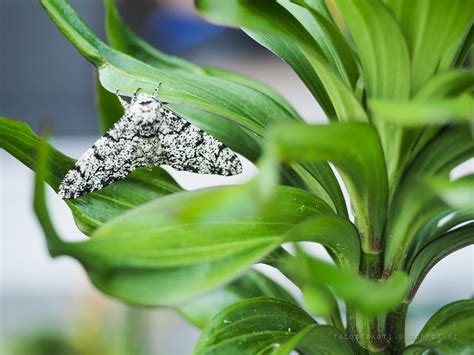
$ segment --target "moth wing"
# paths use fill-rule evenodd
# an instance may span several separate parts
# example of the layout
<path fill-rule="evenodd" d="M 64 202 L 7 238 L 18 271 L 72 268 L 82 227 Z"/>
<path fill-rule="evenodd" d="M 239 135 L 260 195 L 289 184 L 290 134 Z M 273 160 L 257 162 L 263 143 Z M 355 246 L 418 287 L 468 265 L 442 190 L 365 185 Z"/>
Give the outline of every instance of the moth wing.
<path fill-rule="evenodd" d="M 59 190 L 59 195 L 64 199 L 75 198 L 99 189 L 127 176 L 131 172 L 140 167 L 152 167 L 160 164 L 159 159 L 159 143 L 157 135 L 153 137 L 140 137 L 137 126 L 132 123 L 129 117 L 125 115 L 102 137 L 89 149 L 84 154 L 75 164 L 74 168 L 68 172 L 61 183 Z"/>
<path fill-rule="evenodd" d="M 178 170 L 192 172 L 202 174 L 211 174 L 227 176 L 239 174 L 242 172 L 242 165 L 237 155 L 230 149 L 213 137 L 185 120 L 166 108 L 161 108 L 161 123 L 159 131 L 160 147 L 162 164 L 166 164 Z"/>

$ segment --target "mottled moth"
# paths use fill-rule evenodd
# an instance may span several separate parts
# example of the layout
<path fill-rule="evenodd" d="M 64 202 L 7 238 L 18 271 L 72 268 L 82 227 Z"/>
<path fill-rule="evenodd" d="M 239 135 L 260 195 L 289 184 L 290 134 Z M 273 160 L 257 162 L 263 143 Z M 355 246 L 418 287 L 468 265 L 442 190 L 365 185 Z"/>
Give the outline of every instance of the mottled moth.
<path fill-rule="evenodd" d="M 242 172 L 241 162 L 235 153 L 215 138 L 188 122 L 165 106 L 157 97 L 157 89 L 153 95 L 139 94 L 137 89 L 130 103 L 123 100 L 117 92 L 117 96 L 125 110 L 124 115 L 90 148 L 83 155 L 67 173 L 60 185 L 59 192 L 60 197 L 64 199 L 75 198 L 99 189 L 127 176 L 131 172 L 140 167 L 150 168 L 162 165 L 168 165 L 178 170 L 187 171 L 202 174 L 213 174 L 227 176 L 235 175 Z"/>

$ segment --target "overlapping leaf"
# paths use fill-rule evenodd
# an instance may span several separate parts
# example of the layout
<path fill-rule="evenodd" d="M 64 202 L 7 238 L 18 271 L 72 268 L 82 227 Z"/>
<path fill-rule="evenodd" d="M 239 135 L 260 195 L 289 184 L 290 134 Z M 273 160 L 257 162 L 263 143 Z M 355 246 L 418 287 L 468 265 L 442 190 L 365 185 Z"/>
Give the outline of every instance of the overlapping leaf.
<path fill-rule="evenodd" d="M 293 297 L 282 287 L 259 272 L 254 270 L 249 270 L 246 274 L 222 288 L 216 289 L 189 302 L 179 306 L 178 311 L 185 317 L 198 327 L 202 328 L 207 325 L 212 318 L 220 311 L 230 306 L 235 303 L 251 298 L 266 296 L 267 297 L 277 298 L 292 303 L 297 304 Z"/>
<path fill-rule="evenodd" d="M 314 286 L 323 285 L 329 286 L 337 296 L 341 297 L 347 304 L 364 313 L 374 315 L 389 311 L 397 306 L 403 301 L 408 289 L 408 277 L 402 272 L 395 272 L 389 279 L 382 283 L 380 283 L 366 279 L 356 274 L 347 272 L 327 263 L 307 255 L 300 251 L 297 258 L 289 261 L 288 270 L 294 275 L 296 279 Z"/>
<path fill-rule="evenodd" d="M 48 242 L 55 247 L 50 251 L 54 255 L 70 255 L 82 263 L 94 285 L 105 293 L 129 302 L 147 305 L 175 305 L 202 294 L 235 278 L 251 265 L 261 259 L 283 242 L 285 233 L 296 223 L 316 214 L 326 214 L 332 212 L 329 207 L 313 195 L 298 189 L 281 187 L 276 190 L 275 199 L 269 200 L 265 206 L 256 206 L 252 185 L 232 186 L 175 194 L 154 201 L 125 213 L 103 225 L 92 234 L 93 238 L 85 242 L 65 243 L 59 239 L 50 221 L 44 199 L 45 157 L 41 157 L 37 172 L 35 202 L 37 215 L 44 229 Z M 43 151 L 48 147 L 44 144 Z"/>
<path fill-rule="evenodd" d="M 474 325 L 473 321 L 474 315 L 474 301 L 470 299 L 453 302 L 443 307 L 435 313 L 425 325 L 417 337 L 414 344 L 410 346 L 405 350 L 404 354 L 408 355 L 423 354 L 427 353 L 468 354 L 474 351 Z"/>
<path fill-rule="evenodd" d="M 474 244 L 474 223 L 470 223 L 446 233 L 424 246 L 418 254 L 414 258 L 411 264 L 407 266 L 410 283 L 410 291 L 407 296 L 407 299 L 410 303 L 424 278 L 433 266 L 446 256 L 466 246 Z"/>
<path fill-rule="evenodd" d="M 270 135 L 271 142 L 279 159 L 289 162 L 296 160 L 328 160 L 332 162 L 340 169 L 350 192 L 359 230 L 362 240 L 362 248 L 367 251 L 378 251 L 385 215 L 387 200 L 387 179 L 383 154 L 376 132 L 370 125 L 359 123 L 342 123 L 326 125 L 313 125 L 291 124 L 278 126 Z"/>
<path fill-rule="evenodd" d="M 287 354 L 294 349 L 303 354 L 336 353 L 340 351 L 344 353 L 351 353 L 351 348 L 345 341 L 342 334 L 332 327 L 318 325 L 306 312 L 294 305 L 280 300 L 269 298 L 257 298 L 237 303 L 220 312 L 203 331 L 194 350 L 194 354 L 220 354 L 224 353 L 255 354 Z"/>
<path fill-rule="evenodd" d="M 292 66 L 308 87 L 330 119 L 349 120 L 366 120 L 365 112 L 351 91 L 358 77 L 354 58 L 345 40 L 323 12 L 313 7 L 312 12 L 316 19 L 312 17 L 311 12 L 287 1 L 240 1 L 234 0 L 226 2 L 227 6 L 221 6 L 217 1 L 211 0 L 196 0 L 198 10 L 205 16 L 215 21 L 228 25 L 241 27 L 252 37 L 275 53 Z M 283 28 L 279 25 L 285 23 L 289 20 L 292 24 Z"/>
<path fill-rule="evenodd" d="M 410 52 L 412 79 L 412 92 L 416 92 L 435 71 L 447 69 L 443 66 L 439 67 L 440 60 L 452 46 L 455 53 L 460 46 L 460 42 L 468 31 L 472 23 L 472 15 L 474 11 L 474 4 L 470 1 L 461 0 L 445 1 L 401 0 L 386 0 L 393 11 L 404 34 Z M 445 60 L 447 68 L 451 68 L 452 62 Z M 440 28 L 445 29 L 440 32 Z"/>

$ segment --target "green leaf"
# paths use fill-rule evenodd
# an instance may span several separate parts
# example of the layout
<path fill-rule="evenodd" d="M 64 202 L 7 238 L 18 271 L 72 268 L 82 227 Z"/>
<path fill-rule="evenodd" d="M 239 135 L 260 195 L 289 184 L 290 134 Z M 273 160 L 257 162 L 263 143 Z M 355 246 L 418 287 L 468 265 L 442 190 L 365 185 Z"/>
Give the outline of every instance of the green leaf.
<path fill-rule="evenodd" d="M 366 120 L 366 114 L 350 90 L 357 80 L 357 73 L 351 51 L 344 45 L 345 41 L 334 26 L 325 17 L 319 20 L 324 23 L 315 23 L 309 12 L 299 6 L 286 2 L 268 1 L 264 2 L 255 0 L 241 1 L 234 0 L 226 2 L 226 6 L 215 0 L 196 0 L 198 10 L 205 16 L 220 23 L 233 26 L 241 27 L 253 38 L 271 50 L 292 66 L 308 87 L 330 119 L 334 118 L 334 109 L 339 120 Z M 320 46 L 325 48 L 328 59 Z M 294 14 L 298 17 L 292 17 L 290 13 Z"/>
<path fill-rule="evenodd" d="M 309 325 L 296 335 L 279 346 L 270 354 L 275 355 L 286 355 L 291 354 L 293 349 L 298 349 L 299 353 L 306 354 L 354 354 L 354 352 L 346 341 L 344 336 L 334 327 L 323 325 Z"/>
<path fill-rule="evenodd" d="M 368 96 L 370 98 L 389 99 L 403 99 L 408 98 L 410 91 L 410 64 L 408 48 L 401 31 L 397 23 L 389 12 L 379 0 L 370 1 L 362 0 L 335 0 L 334 2 L 343 17 L 357 48 L 361 64 Z"/>
<path fill-rule="evenodd" d="M 336 110 L 337 106 L 333 104 L 318 74 L 300 47 L 296 44 L 288 40 L 269 34 L 255 31 L 245 30 L 248 35 L 263 46 L 270 50 L 288 64 L 295 72 L 309 90 L 327 116 L 331 120 L 336 119 Z M 337 78 L 336 74 L 332 73 L 333 75 L 343 88 L 345 88 L 339 78 Z"/>
<path fill-rule="evenodd" d="M 440 353 L 453 354 L 467 354 L 474 351 L 474 322 L 472 321 L 474 317 L 474 300 L 469 299 L 449 303 L 437 311 L 429 320 L 425 325 L 417 337 L 414 344 L 410 346 L 405 350 L 404 354 Z"/>
<path fill-rule="evenodd" d="M 319 243 L 326 247 L 334 257 L 334 261 L 344 270 L 356 273 L 358 270 L 360 262 L 360 243 L 358 233 L 355 227 L 347 219 L 337 216 L 328 216 L 320 216 L 309 219 L 295 226 L 288 234 L 286 241 L 309 241 Z"/>
<path fill-rule="evenodd" d="M 373 116 L 379 119 L 399 125 L 407 126 L 422 127 L 426 125 L 441 125 L 455 121 L 474 120 L 474 99 L 468 95 L 463 95 L 455 98 L 424 101 L 403 101 L 405 102 L 373 100 L 369 104 L 372 111 Z"/>
<path fill-rule="evenodd" d="M 408 99 L 410 92 L 410 63 L 408 49 L 402 33 L 397 23 L 386 7 L 378 0 L 369 1 L 363 0 L 335 0 L 334 2 L 341 14 L 347 26 L 354 41 L 360 61 L 368 99 L 401 100 Z M 403 149 L 408 145 L 404 142 L 411 139 L 410 134 L 391 124 L 374 119 L 373 121 L 379 133 L 387 163 L 388 179 L 390 190 L 390 195 L 399 178 L 400 172 L 406 163 L 407 152 Z"/>
<path fill-rule="evenodd" d="M 448 68 L 450 65 L 456 67 L 462 67 L 465 63 L 469 53 L 472 53 L 472 49 L 474 44 L 474 24 L 472 24 L 470 28 L 467 32 L 458 49 L 454 55 L 452 55 L 452 51 L 448 51 L 440 64 L 443 68 L 444 67 Z M 451 60 L 451 55 L 453 58 Z"/>
<path fill-rule="evenodd" d="M 326 285 L 304 285 L 302 290 L 305 304 L 310 311 L 316 316 L 322 317 L 326 323 L 334 326 L 341 331 L 344 331 L 344 327 L 341 320 L 339 307 L 336 299 L 331 290 Z"/>
<path fill-rule="evenodd" d="M 333 208 L 340 216 L 347 218 L 348 214 L 345 200 L 339 184 L 330 166 L 327 162 L 317 161 L 313 161 L 309 162 L 293 163 L 291 167 L 300 177 L 306 186 L 306 189 L 316 194 L 316 196 L 320 197 Z"/>
<path fill-rule="evenodd" d="M 82 263 L 95 286 L 105 293 L 129 302 L 145 305 L 177 305 L 230 281 L 274 249 L 282 242 L 285 234 L 294 224 L 316 214 L 330 213 L 331 209 L 323 201 L 300 189 L 281 187 L 276 188 L 276 195 L 264 205 L 257 206 L 252 185 L 225 187 L 174 194 L 138 207 L 103 225 L 92 235 L 93 239 L 76 243 L 62 243 L 61 254 L 72 256 Z M 39 214 L 42 224 L 52 225 L 48 218 Z M 55 234 L 49 229 L 45 229 L 47 239 L 54 238 Z M 39 210 L 47 211 L 44 201 L 40 200 Z M 42 196 L 39 189 L 38 196 Z"/>
<path fill-rule="evenodd" d="M 129 55 L 146 63 L 161 69 L 193 72 L 199 74 L 219 77 L 233 81 L 252 88 L 265 94 L 287 110 L 294 118 L 300 119 L 299 115 L 289 103 L 280 95 L 267 86 L 254 80 L 239 74 L 221 69 L 209 67 L 201 67 L 195 64 L 177 57 L 168 55 L 159 51 L 133 33 L 120 16 L 114 0 L 104 0 L 106 11 L 106 28 L 111 47 Z"/>
<path fill-rule="evenodd" d="M 446 179 L 434 178 L 427 181 L 430 185 L 448 205 L 452 206 L 459 211 L 466 212 L 474 214 L 474 174 L 470 174 L 462 177 L 454 181 L 450 182 Z"/>
<path fill-rule="evenodd" d="M 409 249 L 412 252 L 418 248 L 420 243 L 430 240 L 434 234 L 430 234 L 430 225 L 436 225 L 445 216 L 454 210 L 439 198 L 439 194 L 428 185 L 427 176 L 446 176 L 454 167 L 472 157 L 474 150 L 474 142 L 466 126 L 452 126 L 444 129 L 420 152 L 407 171 L 404 179 L 400 185 L 392 202 L 387 222 L 386 233 L 391 236 L 387 240 L 385 252 L 385 263 L 387 268 L 392 267 L 396 269 L 402 268 Z"/>
<path fill-rule="evenodd" d="M 474 244 L 474 223 L 470 223 L 448 232 L 429 243 L 416 255 L 411 265 L 407 265 L 410 284 L 410 291 L 406 298 L 408 302 L 412 300 L 416 293 L 421 283 L 431 268 L 435 265 L 442 259 L 448 255 L 462 248 Z"/>
<path fill-rule="evenodd" d="M 433 138 L 430 142 L 418 155 L 409 168 L 406 174 L 408 181 L 408 177 L 414 177 L 417 175 L 444 175 L 449 173 L 454 167 L 470 158 L 474 155 L 474 142 L 467 126 L 465 125 L 445 127 L 437 136 Z"/>
<path fill-rule="evenodd" d="M 338 120 L 343 122 L 354 121 L 364 122 L 368 120 L 367 115 L 362 106 L 357 100 L 357 99 L 351 91 L 350 88 L 340 81 L 332 70 L 323 62 L 314 56 L 307 55 L 307 58 L 321 79 L 335 109 Z"/>
<path fill-rule="evenodd" d="M 378 252 L 380 248 L 380 240 L 385 216 L 387 200 L 387 179 L 382 149 L 375 130 L 370 125 L 359 123 L 341 123 L 326 125 L 312 125 L 292 124 L 277 126 L 270 135 L 270 142 L 274 147 L 278 157 L 285 162 L 289 162 L 297 160 L 328 160 L 335 164 L 341 173 L 350 193 L 356 217 L 356 224 L 362 237 L 362 249 L 368 252 Z"/>
<path fill-rule="evenodd" d="M 102 134 L 112 127 L 115 122 L 123 116 L 124 110 L 121 104 L 116 95 L 111 93 L 103 88 L 98 79 L 97 78 L 96 89 L 96 103 L 99 119 L 99 123 L 100 131 Z"/>
<path fill-rule="evenodd" d="M 246 299 L 267 296 L 281 299 L 291 303 L 297 304 L 293 297 L 282 287 L 261 273 L 254 270 L 250 270 L 241 277 L 224 287 L 214 290 L 199 297 L 183 305 L 178 306 L 178 311 L 187 319 L 200 328 L 205 327 L 216 314 L 228 306 Z"/>
<path fill-rule="evenodd" d="M 398 190 L 396 199 L 393 202 L 387 220 L 386 234 L 390 236 L 386 241 L 385 254 L 385 263 L 386 273 L 389 274 L 394 270 L 402 270 L 410 247 L 414 241 L 418 232 L 435 217 L 447 210 L 451 210 L 426 183 L 423 178 L 419 177 L 405 182 L 405 184 Z"/>
<path fill-rule="evenodd" d="M 290 12 L 283 6 L 289 2 L 280 3 L 274 0 L 269 1 L 249 0 L 229 0 L 224 3 L 218 0 L 195 0 L 195 5 L 197 9 L 202 15 L 210 20 L 220 24 L 229 25 L 250 29 L 260 32 L 273 34 L 291 40 L 295 41 L 300 45 L 323 56 L 322 50 L 312 36 L 304 26 L 292 16 Z"/>
<path fill-rule="evenodd" d="M 249 87 L 254 89 L 266 95 L 276 102 L 291 114 L 295 119 L 299 120 L 303 120 L 299 114 L 289 102 L 283 97 L 267 85 L 241 74 L 219 68 L 209 67 L 203 67 L 205 73 L 210 76 L 217 77 L 230 80 Z"/>
<path fill-rule="evenodd" d="M 91 235 L 94 230 L 104 223 L 128 210 L 167 194 L 182 191 L 181 187 L 177 184 L 167 172 L 160 168 L 155 168 L 150 171 L 142 169 L 137 170 L 124 179 L 95 192 L 86 195 L 79 198 L 65 201 L 72 212 L 77 225 L 86 235 Z M 28 167 L 34 170 L 36 151 L 39 141 L 36 135 L 26 124 L 5 118 L 0 118 L 0 146 Z M 50 171 L 47 182 L 57 192 L 59 185 L 68 170 L 72 168 L 75 161 L 49 146 L 48 164 Z"/>
<path fill-rule="evenodd" d="M 155 89 L 159 82 L 163 83 L 159 93 L 160 99 L 166 102 L 186 105 L 202 111 L 210 112 L 220 117 L 231 121 L 258 135 L 262 135 L 266 127 L 279 121 L 294 120 L 292 116 L 282 107 L 266 95 L 252 88 L 225 79 L 183 72 L 178 73 L 168 70 L 160 70 L 110 48 L 98 39 L 94 33 L 85 25 L 74 10 L 66 1 L 54 0 L 42 0 L 41 2 L 52 19 L 60 29 L 85 57 L 97 66 L 101 83 L 107 90 L 114 92 L 118 89 L 121 93 L 130 95 L 139 87 L 145 92 L 151 93 Z"/>
<path fill-rule="evenodd" d="M 334 292 L 338 296 L 345 300 L 348 305 L 355 307 L 358 311 L 366 314 L 373 315 L 389 311 L 399 305 L 403 300 L 408 289 L 408 277 L 402 272 L 396 272 L 387 280 L 383 282 L 377 282 L 363 278 L 357 274 L 344 271 L 337 267 L 309 256 L 299 250 L 297 257 L 288 261 L 287 269 L 296 279 L 317 286 L 321 284 L 329 286 Z"/>
<path fill-rule="evenodd" d="M 458 45 L 471 25 L 474 8 L 474 4 L 470 1 L 461 0 L 445 1 L 401 0 L 388 0 L 387 3 L 391 6 L 403 32 L 410 52 L 412 79 L 412 92 L 416 92 L 436 70 L 450 68 L 439 68 L 440 60 L 453 43 Z M 446 30 L 439 31 L 440 27 Z"/>
<path fill-rule="evenodd" d="M 421 89 L 416 93 L 415 99 L 419 100 L 440 99 L 441 98 L 457 96 L 473 88 L 474 86 L 474 72 L 462 70 L 452 70 L 450 71 L 442 72 L 431 77 Z"/>
<path fill-rule="evenodd" d="M 311 35 L 320 48 L 330 66 L 338 73 L 338 77 L 350 88 L 354 88 L 357 80 L 359 76 L 359 72 L 354 55 L 349 45 L 335 24 L 329 19 L 325 13 L 320 10 L 310 6 L 304 7 L 289 2 L 283 1 L 278 3 L 285 8 L 290 13 L 294 16 L 295 20 L 300 22 Z"/>
<path fill-rule="evenodd" d="M 194 354 L 247 354 L 268 353 L 277 348 L 282 343 L 295 336 L 309 325 L 316 325 L 315 321 L 305 312 L 293 304 L 278 299 L 261 297 L 243 301 L 232 305 L 216 315 L 203 331 L 194 349 Z"/>

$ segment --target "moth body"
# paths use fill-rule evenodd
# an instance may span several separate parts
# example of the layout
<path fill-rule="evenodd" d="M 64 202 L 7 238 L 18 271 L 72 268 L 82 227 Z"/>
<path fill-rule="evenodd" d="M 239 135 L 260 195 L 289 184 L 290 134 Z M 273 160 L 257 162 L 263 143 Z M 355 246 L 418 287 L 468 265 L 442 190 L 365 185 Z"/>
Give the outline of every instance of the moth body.
<path fill-rule="evenodd" d="M 59 194 L 62 199 L 75 198 L 99 189 L 116 181 L 124 178 L 131 172 L 140 167 L 150 168 L 162 165 L 169 165 L 176 169 L 203 174 L 215 174 L 227 176 L 239 174 L 242 170 L 242 166 L 237 155 L 224 145 L 213 137 L 194 126 L 165 107 L 154 95 L 139 94 L 134 96 L 130 104 L 119 98 L 125 109 L 125 114 L 90 148 L 83 155 L 66 175 L 60 185 Z"/>

